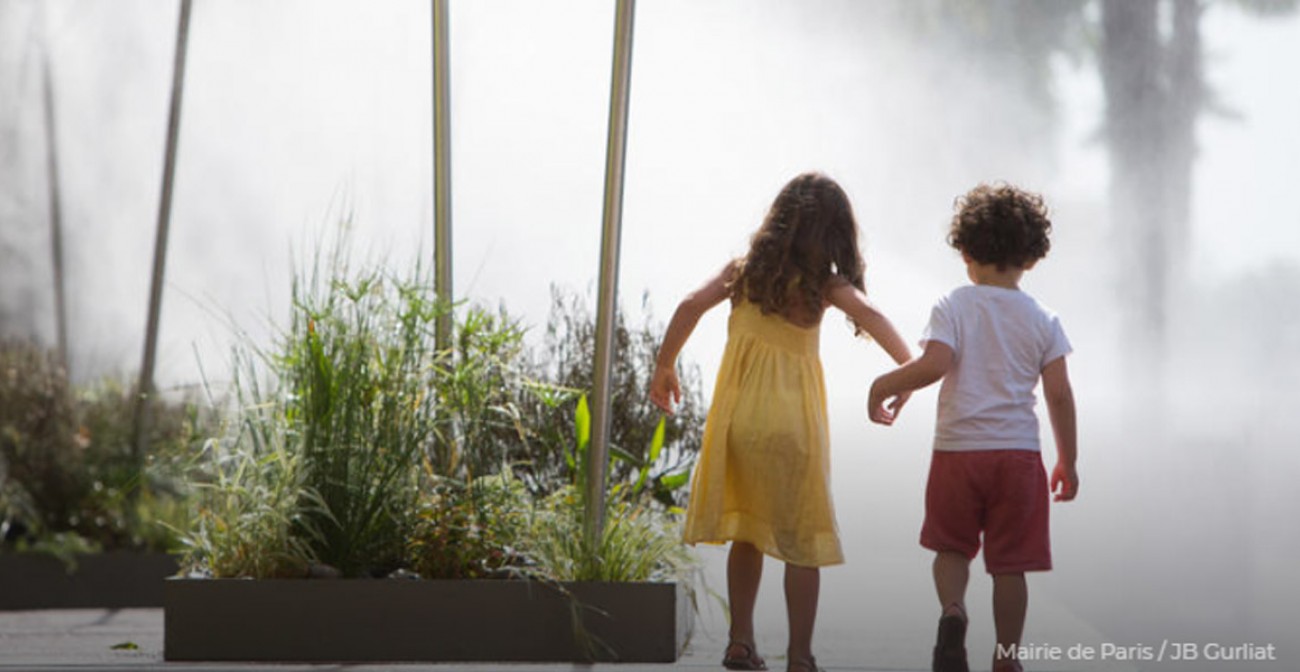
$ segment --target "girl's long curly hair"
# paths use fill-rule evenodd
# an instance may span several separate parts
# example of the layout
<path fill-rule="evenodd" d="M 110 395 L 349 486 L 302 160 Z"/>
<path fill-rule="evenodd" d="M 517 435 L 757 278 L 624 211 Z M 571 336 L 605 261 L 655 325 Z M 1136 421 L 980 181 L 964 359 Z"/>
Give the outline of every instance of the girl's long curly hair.
<path fill-rule="evenodd" d="M 776 313 L 785 317 L 802 313 L 812 317 L 821 316 L 826 286 L 836 275 L 864 292 L 864 263 L 858 248 L 857 226 L 848 197 L 835 181 L 820 173 L 811 172 L 798 175 L 785 185 L 771 206 L 759 230 L 752 236 L 748 253 L 738 262 L 731 286 L 732 298 L 746 300 L 759 306 L 764 314 Z"/>

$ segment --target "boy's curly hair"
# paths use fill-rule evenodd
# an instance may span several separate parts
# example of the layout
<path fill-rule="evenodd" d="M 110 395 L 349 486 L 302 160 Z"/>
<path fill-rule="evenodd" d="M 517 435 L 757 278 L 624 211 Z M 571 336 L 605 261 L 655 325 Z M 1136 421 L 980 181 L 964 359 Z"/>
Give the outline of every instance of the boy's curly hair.
<path fill-rule="evenodd" d="M 825 288 L 833 276 L 838 276 L 864 292 L 864 264 L 857 245 L 857 226 L 848 197 L 834 180 L 820 173 L 811 172 L 798 175 L 785 185 L 771 206 L 759 230 L 752 236 L 748 253 L 738 261 L 731 285 L 731 296 L 757 304 L 765 314 L 776 313 L 788 317 L 792 310 L 802 309 L 811 315 L 820 315 Z"/>
<path fill-rule="evenodd" d="M 949 244 L 979 263 L 996 265 L 999 271 L 1005 271 L 1009 267 L 1024 267 L 1046 256 L 1050 248 L 1049 235 L 1052 227 L 1043 198 L 1039 194 L 1028 192 L 1004 183 L 992 185 L 981 184 L 957 199 L 948 239 Z"/>

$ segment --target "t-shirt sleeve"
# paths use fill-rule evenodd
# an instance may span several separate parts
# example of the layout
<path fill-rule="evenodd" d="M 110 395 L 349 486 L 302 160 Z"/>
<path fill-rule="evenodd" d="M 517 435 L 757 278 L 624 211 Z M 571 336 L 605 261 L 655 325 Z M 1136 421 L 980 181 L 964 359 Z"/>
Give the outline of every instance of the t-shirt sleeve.
<path fill-rule="evenodd" d="M 1065 333 L 1058 317 L 1053 315 L 1050 321 L 1048 336 L 1048 344 L 1039 367 L 1044 367 L 1049 363 L 1072 352 L 1072 346 Z"/>
<path fill-rule="evenodd" d="M 932 309 L 930 319 L 919 341 L 922 349 L 928 341 L 935 341 L 943 343 L 951 347 L 954 351 L 958 349 L 957 335 L 950 304 L 945 300 L 939 300 Z"/>

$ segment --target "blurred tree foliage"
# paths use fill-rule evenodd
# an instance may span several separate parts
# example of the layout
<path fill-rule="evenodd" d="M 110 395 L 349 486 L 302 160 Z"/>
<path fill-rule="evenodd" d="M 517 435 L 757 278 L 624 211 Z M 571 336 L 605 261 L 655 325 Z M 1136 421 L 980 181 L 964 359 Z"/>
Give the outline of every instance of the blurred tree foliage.
<path fill-rule="evenodd" d="M 1012 81 L 1044 116 L 1025 130 L 1029 141 L 1045 140 L 1054 106 L 1051 63 L 1059 56 L 1078 63 L 1090 55 L 1097 62 L 1106 101 L 1100 130 L 1109 152 L 1111 226 L 1129 240 L 1120 278 L 1131 298 L 1124 331 L 1138 338 L 1138 347 L 1129 350 L 1149 375 L 1160 375 L 1159 353 L 1168 328 L 1171 288 L 1186 286 L 1184 262 L 1189 251 L 1192 177 L 1197 154 L 1196 123 L 1206 113 L 1235 117 L 1230 102 L 1217 95 L 1205 71 L 1206 50 L 1202 37 L 1203 15 L 1217 4 L 1263 19 L 1290 15 L 1300 4 L 1297 0 L 1065 0 L 900 0 L 897 10 L 917 36 L 953 51 L 960 59 L 993 81 Z"/>
<path fill-rule="evenodd" d="M 132 395 L 127 387 L 112 378 L 74 387 L 52 351 L 19 340 L 0 343 L 0 547 L 46 548 L 52 540 L 61 539 L 81 549 L 129 549 L 168 550 L 175 540 L 167 525 L 179 525 L 185 488 L 182 478 L 190 446 L 209 426 L 195 405 L 155 399 L 153 411 L 156 421 L 149 437 L 150 449 L 143 464 L 136 462 L 131 449 Z"/>

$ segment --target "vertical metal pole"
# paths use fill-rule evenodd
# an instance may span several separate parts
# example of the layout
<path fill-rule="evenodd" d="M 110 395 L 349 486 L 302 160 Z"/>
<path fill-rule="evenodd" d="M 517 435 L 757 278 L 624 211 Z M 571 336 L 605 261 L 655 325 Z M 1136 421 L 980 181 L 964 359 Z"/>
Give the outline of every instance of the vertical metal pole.
<path fill-rule="evenodd" d="M 436 346 L 441 351 L 450 347 L 452 323 L 450 308 L 452 299 L 451 246 L 450 126 L 449 100 L 450 96 L 448 30 L 448 0 L 432 0 L 433 97 L 434 215 L 435 275 L 435 293 L 447 310 L 438 317 L 435 327 Z"/>
<path fill-rule="evenodd" d="M 67 320 L 60 187 L 56 117 L 48 47 L 43 55 L 42 71 L 47 160 L 47 169 L 54 289 L 58 363 L 67 374 L 68 368 Z"/>
<path fill-rule="evenodd" d="M 162 188 L 156 233 L 145 344 L 137 393 L 134 428 L 133 457 L 138 465 L 145 454 L 149 423 L 148 404 L 152 395 L 158 331 L 170 220 L 186 57 L 192 0 L 181 0 L 174 63 L 171 100 L 168 123 Z"/>
<path fill-rule="evenodd" d="M 605 490 L 610 426 L 610 382 L 612 358 L 614 322 L 617 300 L 617 288 L 632 49 L 634 0 L 618 0 L 616 11 L 604 200 L 594 370 L 592 417 L 592 439 L 588 453 L 586 535 L 591 548 L 602 537 L 606 494 Z"/>

